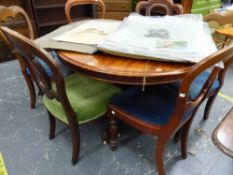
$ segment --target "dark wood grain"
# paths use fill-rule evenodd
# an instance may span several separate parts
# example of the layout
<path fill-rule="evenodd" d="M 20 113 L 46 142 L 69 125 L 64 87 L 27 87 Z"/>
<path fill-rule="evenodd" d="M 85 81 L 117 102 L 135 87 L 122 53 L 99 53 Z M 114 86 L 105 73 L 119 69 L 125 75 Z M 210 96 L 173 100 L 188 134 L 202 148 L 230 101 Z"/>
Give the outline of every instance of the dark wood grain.
<path fill-rule="evenodd" d="M 72 52 L 62 51 L 58 51 L 59 56 L 61 57 L 62 61 L 74 69 L 74 70 L 82 72 L 91 76 L 94 78 L 104 81 L 113 83 L 126 84 L 130 84 L 139 85 L 143 84 L 143 79 L 145 76 L 145 84 L 149 85 L 154 84 L 173 82 L 183 78 L 188 71 L 192 66 L 192 64 L 165 62 L 148 60 L 130 59 L 132 58 L 120 57 L 111 55 L 103 53 L 99 53 L 91 55 Z"/>
<path fill-rule="evenodd" d="M 212 137 L 213 141 L 218 148 L 222 151 L 229 156 L 233 158 L 233 122 L 233 108 L 232 108 L 225 117 L 219 124 L 214 131 Z"/>

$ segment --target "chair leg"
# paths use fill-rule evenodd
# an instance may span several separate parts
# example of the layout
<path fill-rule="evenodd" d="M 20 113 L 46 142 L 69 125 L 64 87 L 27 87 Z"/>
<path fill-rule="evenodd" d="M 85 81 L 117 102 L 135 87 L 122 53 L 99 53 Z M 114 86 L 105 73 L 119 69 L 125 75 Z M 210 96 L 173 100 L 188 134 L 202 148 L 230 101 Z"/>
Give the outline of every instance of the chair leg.
<path fill-rule="evenodd" d="M 75 165 L 78 161 L 80 149 L 80 134 L 79 129 L 78 127 L 74 127 L 70 126 L 72 137 L 72 146 L 73 144 L 72 149 L 72 164 Z"/>
<path fill-rule="evenodd" d="M 49 123 L 50 127 L 49 134 L 49 138 L 50 140 L 54 138 L 55 136 L 56 124 L 56 120 L 54 116 L 48 111 Z"/>
<path fill-rule="evenodd" d="M 229 38 L 230 37 L 226 36 L 223 43 L 221 48 L 224 48 L 227 44 L 227 40 L 228 42 Z"/>
<path fill-rule="evenodd" d="M 184 159 L 187 157 L 187 151 L 188 137 L 190 128 L 195 114 L 195 111 L 194 114 L 184 125 L 181 129 L 181 154 Z"/>
<path fill-rule="evenodd" d="M 31 102 L 31 108 L 35 108 L 36 99 L 36 95 L 34 86 L 33 82 L 29 76 L 27 75 L 25 74 L 27 73 L 23 73 L 23 75 L 25 79 L 29 90 Z"/>
<path fill-rule="evenodd" d="M 175 143 L 179 142 L 180 141 L 181 133 L 181 129 L 180 129 L 176 131 L 174 138 L 173 138 Z"/>
<path fill-rule="evenodd" d="M 39 93 L 38 91 L 38 96 L 43 96 L 43 93 L 40 87 L 38 85 L 38 89 Z"/>
<path fill-rule="evenodd" d="M 166 142 L 165 138 L 158 138 L 158 143 L 157 143 L 155 156 L 156 166 L 158 170 L 158 175 L 165 175 L 165 173 L 163 161 L 163 156 L 166 143 Z"/>
<path fill-rule="evenodd" d="M 118 129 L 119 131 L 118 126 L 118 122 L 117 118 L 113 115 L 111 115 L 110 120 L 109 129 L 109 133 L 110 137 L 109 139 L 110 147 L 112 151 L 115 151 L 117 147 L 117 141 Z"/>
<path fill-rule="evenodd" d="M 203 120 L 207 120 L 209 117 L 210 111 L 214 101 L 217 95 L 217 92 L 216 94 L 210 97 L 209 98 L 206 104 L 206 106 L 204 112 Z"/>
<path fill-rule="evenodd" d="M 107 127 L 102 134 L 102 143 L 104 144 L 108 144 L 109 142 L 109 127 Z"/>

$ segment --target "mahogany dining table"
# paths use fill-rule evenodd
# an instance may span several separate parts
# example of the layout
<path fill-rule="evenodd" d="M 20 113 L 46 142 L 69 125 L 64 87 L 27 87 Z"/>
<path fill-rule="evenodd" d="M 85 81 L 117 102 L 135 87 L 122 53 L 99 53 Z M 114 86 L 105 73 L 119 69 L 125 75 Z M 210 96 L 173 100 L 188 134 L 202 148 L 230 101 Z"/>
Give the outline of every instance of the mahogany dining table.
<path fill-rule="evenodd" d="M 102 52 L 98 52 L 94 54 L 85 54 L 76 52 L 66 51 L 57 51 L 58 54 L 63 62 L 75 71 L 83 73 L 93 78 L 106 82 L 119 84 L 138 85 L 145 85 L 162 84 L 167 83 L 174 82 L 183 78 L 192 67 L 193 64 L 189 63 L 171 62 L 148 60 L 143 60 L 111 55 Z"/>

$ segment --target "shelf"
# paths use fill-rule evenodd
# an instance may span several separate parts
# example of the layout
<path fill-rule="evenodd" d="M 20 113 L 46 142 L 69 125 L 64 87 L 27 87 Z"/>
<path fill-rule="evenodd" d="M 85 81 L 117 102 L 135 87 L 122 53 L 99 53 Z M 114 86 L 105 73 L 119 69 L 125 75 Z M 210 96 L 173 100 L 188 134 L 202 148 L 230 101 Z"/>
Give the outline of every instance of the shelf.
<path fill-rule="evenodd" d="M 43 27 L 56 26 L 67 24 L 69 22 L 66 20 L 60 20 L 58 21 L 44 22 L 39 24 L 39 27 Z M 74 21 L 90 19 L 91 18 L 85 17 L 82 17 L 78 18 L 73 18 Z"/>
<path fill-rule="evenodd" d="M 38 34 L 40 36 L 54 30 L 59 26 L 67 24 L 69 22 L 66 20 L 65 9 L 64 11 L 65 4 L 67 0 L 30 0 L 31 2 L 33 11 L 35 18 Z M 80 7 L 78 11 L 73 11 L 72 16 L 76 18 L 79 17 L 79 21 L 81 19 L 80 17 L 93 15 L 90 13 L 93 13 L 92 7 L 88 6 L 82 6 L 84 7 Z"/>
<path fill-rule="evenodd" d="M 43 5 L 39 5 L 35 6 L 36 11 L 37 10 L 40 10 L 54 8 L 64 8 L 65 4 L 66 3 L 60 3 L 62 4 L 57 4 Z"/>
<path fill-rule="evenodd" d="M 53 21 L 40 23 L 38 24 L 40 28 L 41 27 L 55 26 L 57 26 L 66 24 L 69 22 L 66 20 L 61 20 L 57 21 Z"/>

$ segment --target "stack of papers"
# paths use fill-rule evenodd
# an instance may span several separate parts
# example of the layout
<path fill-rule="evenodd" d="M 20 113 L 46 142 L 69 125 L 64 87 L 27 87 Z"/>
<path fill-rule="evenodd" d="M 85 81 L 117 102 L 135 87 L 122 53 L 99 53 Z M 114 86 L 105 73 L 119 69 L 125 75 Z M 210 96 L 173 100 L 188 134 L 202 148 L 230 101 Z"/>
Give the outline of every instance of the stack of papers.
<path fill-rule="evenodd" d="M 120 25 L 120 21 L 113 20 L 93 19 L 91 20 L 85 20 L 77 22 L 70 23 L 61 27 L 60 27 L 54 31 L 48 34 L 36 39 L 35 42 L 41 47 L 47 49 L 54 49 L 71 51 L 88 54 L 94 54 L 97 50 L 96 45 L 103 40 Z"/>
<path fill-rule="evenodd" d="M 105 40 L 108 35 L 112 33 L 118 28 L 121 23 L 120 21 L 108 20 L 103 20 L 99 19 L 101 20 L 90 20 L 81 25 L 78 26 L 64 33 L 53 38 L 51 39 L 58 41 L 75 43 L 79 44 L 96 45 Z"/>
<path fill-rule="evenodd" d="M 97 46 L 98 49 L 108 53 L 142 59 L 147 59 L 167 61 L 190 62 L 199 62 L 207 56 L 217 51 L 217 49 L 213 40 L 207 23 L 203 22 L 201 15 L 180 15 L 176 16 L 154 17 L 147 17 L 141 16 L 137 14 L 131 14 L 129 17 L 125 18 L 118 29 L 110 35 L 102 42 Z"/>

